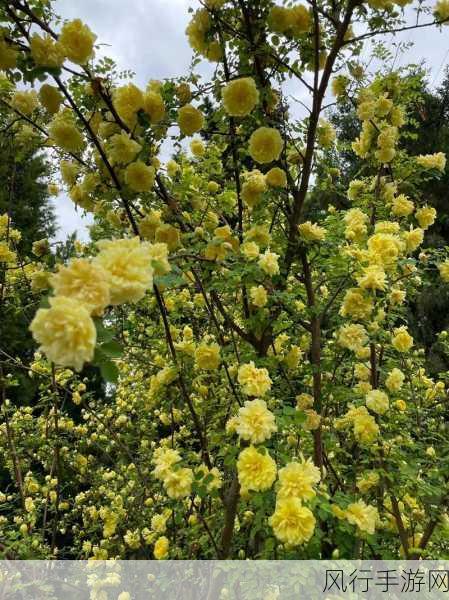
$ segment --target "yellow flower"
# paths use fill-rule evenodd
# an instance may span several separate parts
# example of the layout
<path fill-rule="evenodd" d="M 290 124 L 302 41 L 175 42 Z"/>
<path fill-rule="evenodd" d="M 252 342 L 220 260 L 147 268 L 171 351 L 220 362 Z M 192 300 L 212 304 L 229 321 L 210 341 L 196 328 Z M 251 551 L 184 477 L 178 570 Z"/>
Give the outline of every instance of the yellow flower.
<path fill-rule="evenodd" d="M 407 409 L 407 405 L 405 401 L 401 399 L 399 399 L 395 401 L 395 405 L 397 409 L 401 412 L 403 412 Z"/>
<path fill-rule="evenodd" d="M 250 260 L 254 260 L 258 257 L 260 252 L 259 247 L 255 242 L 244 242 L 240 247 L 241 252 Z"/>
<path fill-rule="evenodd" d="M 259 100 L 259 93 L 253 78 L 249 77 L 234 80 L 229 83 L 223 88 L 222 93 L 223 105 L 227 114 L 231 116 L 239 117 L 243 117 L 251 113 Z"/>
<path fill-rule="evenodd" d="M 144 94 L 143 101 L 143 110 L 149 115 L 151 124 L 157 124 L 164 118 L 165 114 L 165 107 L 163 99 L 159 92 L 153 90 L 149 90 Z"/>
<path fill-rule="evenodd" d="M 153 456 L 152 461 L 155 466 L 153 471 L 153 475 L 158 479 L 163 481 L 168 474 L 171 469 L 171 467 L 181 461 L 181 457 L 178 451 L 172 448 L 158 447 L 155 451 Z"/>
<path fill-rule="evenodd" d="M 86 307 L 77 300 L 61 296 L 49 298 L 50 308 L 38 310 L 30 326 L 34 338 L 40 346 L 39 350 L 45 353 L 48 359 L 56 364 L 68 367 L 72 367 L 77 371 L 81 370 L 85 362 L 90 361 L 93 357 L 96 341 L 96 330 L 92 319 Z"/>
<path fill-rule="evenodd" d="M 154 272 L 155 276 L 160 276 L 168 273 L 171 269 L 168 259 L 168 246 L 164 243 L 155 243 L 150 245 L 149 250 L 149 256 Z"/>
<path fill-rule="evenodd" d="M 55 294 L 77 300 L 84 305 L 89 312 L 95 316 L 99 316 L 103 314 L 104 310 L 110 301 L 109 285 L 107 281 L 107 274 L 101 267 L 85 259 L 73 259 L 68 266 L 61 266 L 56 274 L 52 276 L 50 282 Z"/>
<path fill-rule="evenodd" d="M 442 172 L 444 172 L 446 164 L 446 155 L 442 152 L 426 155 L 420 155 L 416 157 L 416 160 L 419 165 L 427 169 L 436 169 Z"/>
<path fill-rule="evenodd" d="M 319 428 L 321 422 L 321 418 L 319 414 L 315 410 L 311 409 L 304 410 L 306 417 L 306 421 L 301 426 L 307 431 L 313 431 Z"/>
<path fill-rule="evenodd" d="M 96 35 L 92 33 L 88 26 L 84 25 L 79 18 L 75 20 L 65 23 L 59 36 L 59 42 L 62 46 L 66 56 L 73 62 L 80 65 L 84 65 L 93 57 L 94 53 L 93 46 L 96 39 Z"/>
<path fill-rule="evenodd" d="M 250 295 L 252 304 L 260 308 L 264 307 L 267 303 L 268 299 L 267 290 L 262 286 L 255 286 L 250 289 Z"/>
<path fill-rule="evenodd" d="M 401 247 L 401 243 L 398 237 L 387 233 L 376 233 L 370 237 L 367 244 L 372 261 L 385 266 L 393 265 L 397 260 Z"/>
<path fill-rule="evenodd" d="M 415 251 L 422 243 L 424 238 L 424 231 L 419 228 L 410 228 L 410 230 L 403 233 L 403 237 L 405 241 L 407 252 L 411 253 Z"/>
<path fill-rule="evenodd" d="M 414 203 L 410 200 L 403 194 L 401 194 L 394 199 L 392 205 L 392 212 L 395 216 L 402 217 L 408 216 L 412 214 L 415 208 Z"/>
<path fill-rule="evenodd" d="M 170 251 L 175 250 L 180 244 L 180 235 L 179 230 L 175 227 L 169 224 L 162 224 L 157 227 L 155 234 L 156 241 L 160 242 L 165 243 Z"/>
<path fill-rule="evenodd" d="M 405 380 L 405 376 L 400 369 L 394 367 L 388 375 L 385 381 L 386 386 L 390 392 L 396 392 L 400 390 Z"/>
<path fill-rule="evenodd" d="M 413 338 L 408 332 L 405 326 L 398 327 L 394 331 L 394 335 L 392 339 L 392 344 L 394 348 L 398 351 L 403 353 L 407 352 L 412 348 L 413 344 Z"/>
<path fill-rule="evenodd" d="M 80 152 L 84 147 L 84 141 L 82 133 L 77 128 L 73 115 L 70 110 L 63 110 L 55 115 L 49 126 L 48 130 L 51 138 L 57 146 L 68 152 L 75 153 Z"/>
<path fill-rule="evenodd" d="M 416 211 L 415 216 L 417 220 L 420 227 L 425 230 L 429 227 L 434 224 L 437 213 L 433 207 L 425 206 Z"/>
<path fill-rule="evenodd" d="M 269 163 L 275 160 L 278 160 L 283 148 L 283 140 L 278 130 L 266 127 L 261 127 L 252 133 L 249 142 L 249 154 L 257 163 Z"/>
<path fill-rule="evenodd" d="M 195 139 L 190 142 L 190 147 L 192 154 L 196 157 L 200 157 L 205 155 L 206 149 L 204 144 L 202 140 L 200 139 Z"/>
<path fill-rule="evenodd" d="M 146 242 L 140 242 L 138 236 L 130 239 L 102 240 L 96 243 L 100 250 L 94 262 L 106 271 L 109 284 L 111 297 L 110 301 L 113 306 L 127 302 L 135 303 L 142 299 L 148 289 L 153 285 L 153 269 L 151 265 L 150 244 Z"/>
<path fill-rule="evenodd" d="M 121 119 L 128 125 L 134 125 L 136 121 L 136 115 L 138 111 L 144 107 L 144 96 L 142 91 L 138 87 L 131 83 L 116 89 L 113 94 L 113 105 Z"/>
<path fill-rule="evenodd" d="M 153 554 L 155 559 L 160 560 L 164 559 L 168 557 L 169 547 L 169 541 L 166 536 L 162 536 L 155 542 Z"/>
<path fill-rule="evenodd" d="M 277 539 L 291 546 L 296 546 L 304 543 L 310 540 L 314 532 L 316 521 L 312 511 L 302 505 L 300 500 L 296 498 L 288 498 L 284 499 L 279 499 L 276 503 L 275 511 L 268 521 Z"/>
<path fill-rule="evenodd" d="M 287 188 L 287 177 L 286 172 L 282 169 L 278 167 L 274 167 L 268 171 L 265 176 L 265 180 L 267 184 L 271 187 Z"/>
<path fill-rule="evenodd" d="M 10 250 L 8 245 L 5 241 L 0 241 L 0 264 L 3 263 L 11 263 L 15 262 L 16 258 L 16 255 L 14 251 Z"/>
<path fill-rule="evenodd" d="M 320 481 L 321 477 L 319 469 L 313 465 L 310 459 L 309 460 L 300 462 L 291 462 L 279 471 L 279 489 L 277 495 L 278 499 L 284 499 L 292 497 L 305 501 L 310 500 L 315 496 L 315 491 L 313 487 Z"/>
<path fill-rule="evenodd" d="M 39 106 L 38 98 L 36 93 L 33 89 L 32 91 L 16 91 L 11 99 L 11 105 L 23 114 L 28 116 Z"/>
<path fill-rule="evenodd" d="M 49 35 L 45 35 L 42 37 L 36 33 L 31 36 L 30 43 L 30 51 L 34 61 L 37 65 L 54 68 L 60 67 L 63 63 L 65 59 L 64 49 L 60 43 L 53 40 L 53 38 Z"/>
<path fill-rule="evenodd" d="M 366 411 L 366 413 L 361 413 L 356 415 L 353 420 L 354 436 L 360 443 L 365 444 L 369 444 L 373 442 L 377 437 L 379 433 L 379 427 L 376 422 L 373 416 L 369 415 Z"/>
<path fill-rule="evenodd" d="M 180 468 L 174 471 L 170 471 L 164 476 L 163 484 L 169 498 L 174 499 L 179 499 L 190 495 L 192 483 L 194 478 L 192 470 L 188 468 Z"/>
<path fill-rule="evenodd" d="M 358 324 L 350 324 L 341 327 L 338 332 L 338 336 L 337 340 L 339 345 L 350 350 L 355 351 L 360 347 L 365 345 L 368 341 L 368 337 L 367 333 L 365 329 L 362 325 Z"/>
<path fill-rule="evenodd" d="M 263 174 L 258 170 L 256 169 L 252 171 L 244 174 L 244 181 L 242 187 L 242 193 L 241 191 L 242 198 L 249 207 L 253 208 L 259 201 L 262 193 L 266 191 L 267 187 L 266 180 Z"/>
<path fill-rule="evenodd" d="M 109 140 L 107 144 L 107 152 L 112 164 L 123 163 L 128 163 L 132 161 L 141 150 L 141 146 L 129 137 L 131 136 L 123 131 L 119 134 L 114 134 Z"/>
<path fill-rule="evenodd" d="M 333 127 L 329 122 L 320 118 L 317 130 L 317 140 L 320 145 L 325 148 L 329 148 L 333 143 L 335 141 L 336 135 L 335 129 Z"/>
<path fill-rule="evenodd" d="M 441 279 L 445 282 L 449 282 L 449 260 L 447 260 L 442 263 L 438 264 L 438 268 L 440 275 Z"/>
<path fill-rule="evenodd" d="M 43 84 L 39 91 L 39 99 L 43 107 L 51 114 L 57 113 L 63 100 L 62 96 L 57 88 L 48 84 Z"/>
<path fill-rule="evenodd" d="M 125 180 L 127 185 L 135 192 L 147 192 L 151 190 L 154 184 L 155 178 L 155 171 L 154 167 L 145 165 L 145 162 L 139 160 L 128 165 L 125 171 Z"/>
<path fill-rule="evenodd" d="M 359 530 L 370 534 L 374 534 L 377 520 L 379 516 L 376 508 L 366 504 L 361 499 L 357 503 L 353 503 L 348 506 L 345 512 L 346 518 L 348 522 L 357 526 Z"/>
<path fill-rule="evenodd" d="M 251 401 L 245 401 L 244 406 L 239 409 L 236 422 L 235 429 L 236 433 L 244 440 L 249 441 L 253 444 L 261 443 L 269 439 L 273 433 L 277 431 L 277 427 L 275 422 L 275 418 L 272 412 L 268 409 L 265 401 L 258 399 Z"/>
<path fill-rule="evenodd" d="M 387 394 L 379 390 L 375 389 L 370 391 L 366 394 L 366 406 L 372 411 L 382 416 L 389 408 L 389 400 Z"/>
<path fill-rule="evenodd" d="M 66 160 L 61 160 L 60 165 L 61 177 L 65 184 L 71 187 L 75 184 L 79 171 L 79 166 L 75 162 L 71 162 Z"/>
<path fill-rule="evenodd" d="M 17 62 L 18 52 L 12 47 L 0 36 L 0 70 L 6 70 L 11 69 L 15 67 Z"/>
<path fill-rule="evenodd" d="M 357 278 L 357 282 L 362 289 L 377 290 L 385 291 L 386 281 L 386 276 L 383 268 L 379 265 L 373 264 L 375 265 L 370 265 L 364 268 L 363 275 Z"/>
<path fill-rule="evenodd" d="M 210 370 L 214 370 L 218 369 L 221 360 L 220 355 L 220 349 L 219 345 L 215 343 L 211 344 L 201 343 L 195 351 L 195 367 L 198 369 Z"/>
<path fill-rule="evenodd" d="M 256 397 L 265 395 L 271 388 L 271 379 L 266 368 L 259 368 L 255 367 L 254 362 L 250 360 L 250 363 L 241 365 L 238 370 L 238 381 L 246 395 Z"/>
<path fill-rule="evenodd" d="M 260 452 L 253 446 L 249 446 L 240 452 L 237 462 L 238 479 L 243 491 L 264 491 L 269 489 L 272 485 L 276 477 L 276 466 L 275 461 L 269 456 L 268 452 L 264 453 Z"/>
<path fill-rule="evenodd" d="M 380 479 L 379 475 L 375 471 L 371 471 L 366 473 L 361 477 L 357 478 L 357 487 L 362 494 L 366 493 L 378 484 Z"/>
<path fill-rule="evenodd" d="M 260 255 L 258 262 L 258 264 L 262 270 L 266 273 L 271 276 L 279 274 L 279 268 L 278 261 L 279 255 L 268 250 L 266 250 L 264 254 Z"/>
<path fill-rule="evenodd" d="M 346 292 L 340 311 L 340 315 L 344 317 L 348 316 L 353 317 L 356 319 L 367 319 L 373 310 L 373 303 L 372 299 L 365 295 L 363 291 L 357 288 L 351 288 Z"/>
<path fill-rule="evenodd" d="M 310 221 L 306 221 L 298 226 L 298 228 L 301 238 L 309 242 L 317 241 L 321 241 L 325 239 L 326 233 L 325 229 Z"/>
<path fill-rule="evenodd" d="M 198 109 L 194 107 L 190 104 L 186 104 L 179 109 L 178 114 L 178 123 L 181 133 L 187 136 L 190 136 L 202 129 L 204 126 L 204 116 Z"/>

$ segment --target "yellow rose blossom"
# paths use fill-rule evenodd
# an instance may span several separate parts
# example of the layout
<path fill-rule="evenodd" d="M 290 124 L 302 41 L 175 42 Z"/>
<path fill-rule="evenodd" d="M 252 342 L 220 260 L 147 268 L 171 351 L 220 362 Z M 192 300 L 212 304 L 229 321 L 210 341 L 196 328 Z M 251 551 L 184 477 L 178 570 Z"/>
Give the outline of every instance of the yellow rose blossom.
<path fill-rule="evenodd" d="M 77 128 L 74 117 L 70 110 L 63 110 L 55 115 L 49 126 L 48 130 L 51 138 L 57 146 L 68 152 L 75 153 L 80 152 L 84 147 L 84 139 L 82 134 Z"/>
<path fill-rule="evenodd" d="M 149 115 L 151 124 L 157 124 L 164 118 L 165 114 L 165 105 L 162 97 L 160 93 L 153 90 L 149 90 L 144 94 L 143 99 L 143 110 Z"/>
<path fill-rule="evenodd" d="M 128 165 L 125 171 L 125 180 L 127 185 L 135 192 L 147 192 L 151 190 L 154 184 L 155 178 L 155 171 L 154 167 L 145 165 L 144 161 L 136 161 Z"/>
<path fill-rule="evenodd" d="M 266 191 L 267 187 L 266 180 L 263 174 L 258 170 L 256 169 L 252 171 L 244 174 L 244 180 L 241 191 L 242 200 L 251 208 L 257 205 L 261 197 L 262 193 Z"/>
<path fill-rule="evenodd" d="M 187 136 L 190 136 L 202 129 L 204 126 L 204 117 L 202 113 L 196 108 L 189 104 L 186 104 L 179 109 L 178 114 L 178 123 L 181 133 Z"/>
<path fill-rule="evenodd" d="M 37 65 L 46 67 L 55 68 L 61 67 L 65 59 L 65 52 L 61 43 L 54 40 L 51 36 L 46 34 L 42 37 L 36 33 L 30 37 L 30 46 L 31 56 Z"/>
<path fill-rule="evenodd" d="M 89 312 L 95 316 L 101 316 L 110 301 L 109 285 L 107 281 L 107 274 L 101 267 L 85 259 L 73 259 L 68 266 L 61 266 L 56 274 L 52 276 L 50 282 L 56 296 L 65 296 L 77 300 L 85 305 Z"/>
<path fill-rule="evenodd" d="M 442 172 L 444 172 L 446 164 L 446 155 L 442 152 L 426 155 L 420 155 L 415 158 L 418 164 L 426 169 L 436 169 Z"/>
<path fill-rule="evenodd" d="M 144 96 L 142 91 L 132 83 L 130 83 L 116 89 L 113 94 L 113 101 L 114 107 L 121 119 L 128 125 L 134 125 L 136 120 L 136 115 L 139 110 L 143 109 L 144 103 Z"/>
<path fill-rule="evenodd" d="M 166 244 L 170 252 L 178 248 L 181 242 L 179 230 L 175 227 L 169 224 L 162 224 L 157 227 L 155 234 L 155 238 L 157 242 L 161 242 Z"/>
<path fill-rule="evenodd" d="M 397 399 L 394 404 L 399 411 L 402 412 L 406 411 L 407 407 L 407 405 L 405 401 L 401 399 Z"/>
<path fill-rule="evenodd" d="M 301 238 L 309 242 L 318 241 L 323 241 L 326 235 L 326 230 L 316 224 L 309 221 L 306 221 L 298 226 L 298 228 Z"/>
<path fill-rule="evenodd" d="M 154 547 L 153 555 L 156 560 L 162 560 L 168 557 L 169 547 L 169 541 L 167 537 L 161 536 L 156 540 Z"/>
<path fill-rule="evenodd" d="M 0 69 L 3 70 L 13 69 L 16 65 L 17 61 L 18 53 L 16 49 L 3 39 L 3 36 L 0 36 Z"/>
<path fill-rule="evenodd" d="M 228 115 L 236 117 L 244 117 L 251 113 L 259 100 L 259 93 L 253 78 L 249 77 L 245 77 L 231 81 L 223 88 L 222 93 L 223 105 L 225 110 Z"/>
<path fill-rule="evenodd" d="M 179 468 L 179 469 L 167 472 L 163 480 L 164 489 L 165 489 L 168 497 L 172 499 L 179 499 L 190 495 L 191 491 L 191 488 L 194 478 L 192 469 L 187 468 Z"/>
<path fill-rule="evenodd" d="M 400 217 L 404 217 L 408 216 L 412 214 L 415 208 L 414 203 L 406 197 L 403 193 L 394 199 L 392 205 L 392 213 L 396 216 Z"/>
<path fill-rule="evenodd" d="M 407 352 L 412 348 L 413 344 L 413 338 L 408 332 L 406 326 L 402 326 L 395 329 L 394 334 L 392 340 L 392 344 L 394 348 L 398 351 L 403 353 Z"/>
<path fill-rule="evenodd" d="M 370 534 L 374 534 L 377 520 L 379 516 L 376 508 L 365 504 L 361 499 L 357 503 L 353 503 L 348 506 L 345 512 L 345 515 L 348 522 L 357 526 L 360 531 Z"/>
<path fill-rule="evenodd" d="M 271 384 L 272 382 L 266 368 L 259 368 L 255 367 L 254 362 L 250 360 L 250 363 L 241 365 L 238 370 L 238 381 L 246 395 L 256 397 L 265 395 L 271 388 Z"/>
<path fill-rule="evenodd" d="M 63 100 L 62 95 L 57 88 L 48 84 L 41 85 L 39 92 L 39 99 L 43 107 L 51 114 L 57 113 Z"/>
<path fill-rule="evenodd" d="M 350 288 L 346 293 L 340 309 L 340 315 L 344 317 L 348 316 L 357 319 L 367 319 L 373 310 L 373 300 L 361 290 L 357 288 Z"/>
<path fill-rule="evenodd" d="M 369 409 L 377 414 L 382 415 L 386 413 L 389 408 L 389 400 L 387 394 L 379 390 L 375 389 L 370 391 L 366 395 L 366 405 Z"/>
<path fill-rule="evenodd" d="M 200 157 L 205 155 L 206 149 L 204 144 L 202 140 L 200 139 L 195 139 L 191 141 L 190 145 L 190 149 L 192 153 L 195 157 Z"/>
<path fill-rule="evenodd" d="M 358 324 L 350 324 L 341 327 L 338 332 L 337 340 L 339 345 L 343 347 L 353 351 L 357 350 L 360 346 L 364 346 L 368 341 L 368 337 L 367 333 L 365 329 L 362 325 Z"/>
<path fill-rule="evenodd" d="M 276 466 L 275 462 L 268 453 L 262 453 L 253 446 L 249 446 L 240 452 L 237 462 L 237 468 L 239 483 L 243 490 L 254 491 L 264 491 L 269 489 L 273 484 L 276 477 Z"/>
<path fill-rule="evenodd" d="M 366 411 L 366 413 L 361 413 L 355 416 L 353 420 L 353 425 L 354 435 L 357 440 L 362 444 L 371 444 L 377 437 L 379 433 L 379 427 L 376 422 L 373 416 L 369 415 Z"/>
<path fill-rule="evenodd" d="M 244 242 L 240 247 L 241 252 L 250 260 L 254 260 L 259 257 L 260 251 L 259 246 L 254 242 Z"/>
<path fill-rule="evenodd" d="M 416 211 L 415 216 L 418 222 L 419 226 L 423 229 L 427 229 L 434 224 L 437 214 L 436 210 L 433 207 L 425 206 Z"/>
<path fill-rule="evenodd" d="M 220 362 L 220 349 L 219 345 L 215 343 L 211 344 L 202 343 L 195 351 L 195 367 L 198 369 L 211 370 L 215 370 L 219 368 Z"/>
<path fill-rule="evenodd" d="M 164 243 L 154 243 L 149 246 L 148 252 L 150 261 L 155 275 L 158 276 L 164 275 L 170 272 L 171 268 L 170 264 L 168 260 L 168 246 Z"/>
<path fill-rule="evenodd" d="M 49 360 L 61 366 L 72 367 L 77 371 L 81 370 L 85 362 L 92 361 L 96 342 L 96 330 L 92 319 L 86 307 L 77 300 L 61 296 L 49 298 L 50 308 L 46 309 L 42 308 L 38 310 L 30 326 L 33 336 L 39 345 L 39 350 L 45 354 Z"/>
<path fill-rule="evenodd" d="M 376 233 L 368 239 L 367 247 L 373 262 L 379 263 L 386 267 L 394 264 L 398 258 L 401 247 L 401 241 L 394 235 L 386 233 Z"/>
<path fill-rule="evenodd" d="M 364 268 L 362 276 L 358 277 L 357 281 L 359 285 L 362 289 L 373 290 L 378 290 L 382 291 L 385 290 L 386 282 L 386 275 L 382 267 L 379 265 L 373 264 L 375 265 L 369 265 Z"/>
<path fill-rule="evenodd" d="M 368 491 L 377 486 L 380 480 L 380 477 L 378 473 L 374 471 L 366 472 L 362 477 L 357 478 L 357 487 L 362 494 L 366 494 Z"/>
<path fill-rule="evenodd" d="M 445 282 L 449 282 L 449 260 L 444 261 L 444 262 L 437 265 L 441 279 Z"/>
<path fill-rule="evenodd" d="M 264 307 L 267 303 L 268 297 L 266 289 L 262 286 L 258 286 L 250 288 L 250 296 L 252 304 L 260 308 Z"/>
<path fill-rule="evenodd" d="M 92 33 L 88 26 L 82 23 L 80 19 L 75 20 L 65 23 L 62 28 L 59 37 L 59 41 L 68 59 L 77 64 L 82 65 L 86 64 L 94 55 L 94 43 L 96 39 L 96 35 Z"/>
<path fill-rule="evenodd" d="M 399 368 L 393 368 L 387 377 L 385 381 L 385 385 L 390 392 L 396 392 L 400 390 L 405 380 L 405 376 Z"/>
<path fill-rule="evenodd" d="M 258 399 L 250 401 L 245 401 L 244 406 L 239 409 L 235 426 L 235 430 L 241 439 L 248 441 L 252 444 L 258 444 L 270 439 L 272 433 L 278 431 L 273 413 L 268 409 L 265 401 Z"/>
<path fill-rule="evenodd" d="M 298 462 L 292 462 L 288 464 L 283 468 L 279 470 L 279 488 L 277 494 L 277 499 L 284 499 L 293 497 L 303 501 L 311 500 L 316 494 L 313 486 L 319 483 L 321 477 L 320 470 L 310 460 Z"/>
<path fill-rule="evenodd" d="M 33 112 L 39 106 L 38 97 L 35 91 L 33 90 L 31 91 L 16 91 L 13 95 L 10 101 L 12 106 L 26 116 L 30 116 Z"/>
<path fill-rule="evenodd" d="M 265 180 L 267 184 L 271 187 L 287 188 L 287 177 L 286 172 L 282 169 L 278 167 L 274 167 L 268 171 L 265 176 Z"/>
<path fill-rule="evenodd" d="M 279 159 L 284 144 L 281 136 L 278 130 L 266 127 L 261 127 L 252 133 L 249 142 L 249 153 L 253 160 L 259 163 L 269 163 Z"/>
<path fill-rule="evenodd" d="M 100 250 L 94 262 L 105 270 L 107 274 L 107 279 L 110 286 L 111 304 L 115 305 L 127 302 L 135 303 L 142 299 L 147 290 L 151 288 L 153 281 L 153 269 L 151 265 L 150 246 L 149 242 L 140 242 L 139 237 L 128 239 L 102 240 L 96 243 Z"/>
<path fill-rule="evenodd" d="M 279 255 L 268 250 L 266 250 L 265 253 L 260 255 L 258 262 L 258 264 L 262 270 L 266 273 L 271 276 L 277 275 L 280 272 L 278 262 Z"/>
<path fill-rule="evenodd" d="M 315 529 L 316 521 L 311 510 L 303 505 L 299 499 L 295 498 L 288 498 L 284 499 L 279 499 L 276 503 L 275 511 L 268 521 L 275 535 L 278 540 L 290 546 L 296 546 L 304 543 L 310 540 L 313 535 Z"/>
<path fill-rule="evenodd" d="M 410 228 L 410 230 L 403 233 L 403 237 L 405 241 L 406 249 L 408 253 L 414 252 L 422 243 L 424 238 L 424 231 L 420 228 Z"/>

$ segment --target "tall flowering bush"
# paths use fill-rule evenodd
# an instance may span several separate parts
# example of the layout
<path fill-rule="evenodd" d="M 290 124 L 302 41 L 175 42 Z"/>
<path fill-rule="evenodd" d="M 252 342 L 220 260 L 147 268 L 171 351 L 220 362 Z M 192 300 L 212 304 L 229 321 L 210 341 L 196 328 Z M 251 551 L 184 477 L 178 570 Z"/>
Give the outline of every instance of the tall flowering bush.
<path fill-rule="evenodd" d="M 178 80 L 150 81 L 144 89 L 107 59 L 97 57 L 96 36 L 83 20 L 58 22 L 50 1 L 11 0 L 0 8 L 1 103 L 19 144 L 35 145 L 52 154 L 56 168 L 51 191 L 65 190 L 78 209 L 94 215 L 90 244 L 72 243 L 55 253 L 47 240 L 35 240 L 32 257 L 17 254 L 18 232 L 7 213 L 0 217 L 1 307 L 18 303 L 18 289 L 27 289 L 30 339 L 37 351 L 29 365 L 1 348 L 1 437 L 0 550 L 5 556 L 83 558 L 410 558 L 447 556 L 449 473 L 447 398 L 448 373 L 434 380 L 426 373 L 426 359 L 408 328 L 408 306 L 438 271 L 443 282 L 449 281 L 449 260 L 443 250 L 425 249 L 425 236 L 437 215 L 418 190 L 424 178 L 439 177 L 446 167 L 445 154 L 407 156 L 401 142 L 412 97 L 399 72 L 377 77 L 366 72 L 358 58 L 365 40 L 402 28 L 413 3 L 371 0 L 277 4 L 269 0 L 204 0 L 193 7 L 186 33 L 195 57 L 191 70 Z M 325 113 L 327 105 L 349 98 L 357 113 L 359 131 L 350 148 L 343 148 Z M 347 190 L 340 189 L 338 168 L 325 166 L 328 152 L 342 162 L 346 151 L 356 153 L 363 165 Z M 344 201 L 321 212 L 310 204 L 310 190 L 323 182 Z M 419 25 L 440 27 L 449 17 L 448 5 L 442 0 L 419 11 Z M 22 371 L 38 383 L 39 394 L 30 406 L 16 399 Z M 207 84 L 194 70 L 201 59 L 211 62 L 213 76 Z M 442 352 L 449 351 L 444 331 L 439 336 Z M 302 114 L 291 96 L 301 95 Z"/>

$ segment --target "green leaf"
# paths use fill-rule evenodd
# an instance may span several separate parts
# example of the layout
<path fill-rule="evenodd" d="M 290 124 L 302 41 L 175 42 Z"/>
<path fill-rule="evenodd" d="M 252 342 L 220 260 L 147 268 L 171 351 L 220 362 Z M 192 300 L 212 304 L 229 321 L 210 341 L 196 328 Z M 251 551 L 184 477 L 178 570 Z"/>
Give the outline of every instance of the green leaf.
<path fill-rule="evenodd" d="M 105 381 L 111 383 L 117 383 L 118 379 L 119 373 L 117 366 L 111 361 L 106 361 L 108 362 L 103 362 L 98 365 L 102 376 Z"/>
<path fill-rule="evenodd" d="M 101 344 L 100 349 L 103 354 L 110 358 L 120 358 L 123 353 L 123 349 L 121 345 L 116 340 L 111 340 L 111 341 Z"/>

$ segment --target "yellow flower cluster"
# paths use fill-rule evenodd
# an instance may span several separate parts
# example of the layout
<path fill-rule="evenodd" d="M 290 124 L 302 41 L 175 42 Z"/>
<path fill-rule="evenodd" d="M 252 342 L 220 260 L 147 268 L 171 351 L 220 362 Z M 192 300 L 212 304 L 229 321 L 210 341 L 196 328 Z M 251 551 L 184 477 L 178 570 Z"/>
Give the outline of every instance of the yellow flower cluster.
<path fill-rule="evenodd" d="M 73 62 L 80 65 L 84 65 L 93 57 L 94 53 L 93 47 L 96 39 L 96 35 L 92 33 L 88 26 L 82 23 L 80 19 L 75 20 L 65 23 L 62 28 L 59 37 L 59 41 L 67 58 Z"/>
<path fill-rule="evenodd" d="M 259 93 L 253 78 L 249 77 L 234 80 L 229 83 L 223 88 L 222 93 L 223 105 L 225 110 L 228 115 L 236 117 L 244 117 L 251 113 L 259 100 Z"/>
<path fill-rule="evenodd" d="M 58 112 L 63 99 L 62 95 L 57 88 L 48 84 L 41 85 L 39 92 L 39 99 L 43 107 L 51 114 Z"/>
<path fill-rule="evenodd" d="M 311 510 L 303 505 L 299 499 L 294 497 L 283 499 L 279 499 L 276 503 L 275 511 L 268 521 L 277 539 L 290 546 L 296 546 L 304 543 L 310 540 L 315 530 L 316 520 Z"/>
<path fill-rule="evenodd" d="M 298 226 L 298 228 L 301 238 L 307 242 L 321 241 L 325 239 L 326 233 L 325 229 L 310 221 L 306 221 Z"/>
<path fill-rule="evenodd" d="M 252 133 L 249 142 L 249 153 L 251 157 L 255 161 L 262 164 L 271 162 L 279 159 L 284 145 L 281 135 L 277 129 L 266 127 L 261 127 Z"/>
<path fill-rule="evenodd" d="M 311 19 L 309 10 L 303 4 L 299 4 L 290 8 L 281 7 L 276 5 L 271 8 L 268 19 L 268 23 L 271 30 L 277 33 L 288 35 L 293 37 L 297 37 L 309 31 L 310 27 Z"/>
<path fill-rule="evenodd" d="M 282 500 L 289 498 L 296 498 L 302 501 L 311 500 L 316 494 L 314 487 L 320 481 L 321 477 L 319 469 L 309 459 L 306 461 L 296 462 L 292 462 L 288 464 L 279 471 L 279 487 L 277 493 L 277 498 Z"/>
<path fill-rule="evenodd" d="M 201 343 L 197 348 L 194 353 L 195 361 L 195 367 L 198 369 L 211 370 L 215 370 L 219 368 L 220 362 L 220 348 L 218 344 L 214 343 L 213 344 Z"/>
<path fill-rule="evenodd" d="M 386 413 L 389 408 L 389 399 L 386 393 L 385 393 L 380 390 L 375 389 L 369 391 L 366 395 L 366 405 L 369 409 L 377 414 L 382 415 Z"/>
<path fill-rule="evenodd" d="M 46 67 L 55 68 L 61 67 L 65 59 L 65 50 L 61 43 L 55 40 L 49 35 L 45 35 L 42 37 L 36 33 L 30 37 L 30 46 L 31 56 L 37 65 Z"/>
<path fill-rule="evenodd" d="M 258 399 L 251 401 L 245 401 L 244 406 L 239 409 L 238 414 L 235 420 L 235 430 L 242 440 L 248 441 L 252 444 L 257 444 L 262 443 L 270 438 L 273 433 L 277 431 L 277 427 L 275 422 L 275 418 L 272 412 L 268 409 L 265 401 Z"/>
<path fill-rule="evenodd" d="M 105 270 L 110 288 L 110 303 L 114 305 L 130 302 L 135 303 L 142 299 L 147 290 L 151 288 L 153 280 L 153 268 L 151 264 L 151 245 L 147 242 L 140 242 L 139 237 L 129 239 L 101 240 L 96 244 L 101 250 L 93 262 Z"/>
<path fill-rule="evenodd" d="M 127 185 L 135 192 L 147 192 L 151 190 L 154 184 L 155 178 L 155 170 L 153 166 L 147 166 L 144 162 L 139 160 L 128 165 L 125 171 L 125 180 Z"/>
<path fill-rule="evenodd" d="M 67 152 L 74 153 L 82 151 L 84 147 L 84 141 L 82 133 L 77 128 L 73 114 L 70 110 L 64 109 L 56 114 L 50 124 L 48 129 L 51 140 L 53 140 L 56 145 Z"/>
<path fill-rule="evenodd" d="M 358 502 L 350 504 L 345 511 L 345 516 L 348 522 L 357 526 L 360 531 L 370 534 L 374 534 L 377 522 L 379 518 L 378 512 L 376 508 L 366 504 L 361 499 Z"/>
<path fill-rule="evenodd" d="M 204 8 L 196 11 L 193 16 L 186 29 L 186 34 L 191 48 L 211 61 L 217 62 L 221 57 L 222 53 L 219 41 L 215 38 L 211 39 L 210 33 L 212 26 L 212 22 L 209 15 L 208 10 Z"/>
<path fill-rule="evenodd" d="M 243 391 L 246 395 L 255 397 L 264 396 L 271 388 L 271 379 L 266 368 L 256 368 L 253 361 L 251 362 L 240 366 L 238 370 L 238 381 L 241 386 Z"/>
<path fill-rule="evenodd" d="M 252 491 L 258 492 L 268 490 L 273 484 L 277 474 L 276 464 L 267 451 L 263 452 L 264 448 L 260 451 L 253 446 L 249 446 L 240 452 L 237 462 L 237 469 L 239 482 L 243 492 Z"/>
<path fill-rule="evenodd" d="M 434 169 L 444 172 L 446 164 L 446 155 L 442 152 L 426 155 L 421 155 L 417 156 L 416 160 L 418 164 L 426 169 Z"/>
<path fill-rule="evenodd" d="M 190 136 L 202 129 L 204 126 L 204 117 L 200 110 L 194 107 L 190 104 L 186 104 L 179 109 L 178 114 L 178 123 L 181 133 L 187 136 Z"/>

